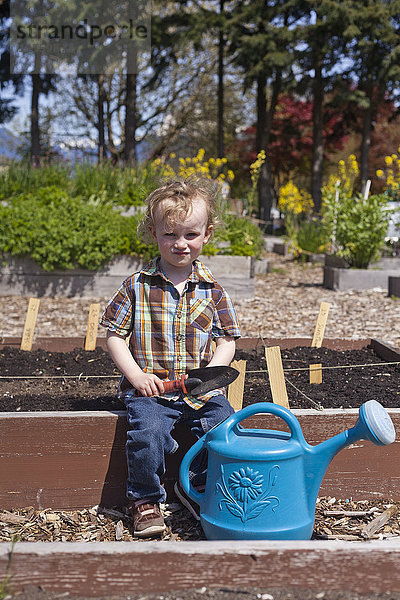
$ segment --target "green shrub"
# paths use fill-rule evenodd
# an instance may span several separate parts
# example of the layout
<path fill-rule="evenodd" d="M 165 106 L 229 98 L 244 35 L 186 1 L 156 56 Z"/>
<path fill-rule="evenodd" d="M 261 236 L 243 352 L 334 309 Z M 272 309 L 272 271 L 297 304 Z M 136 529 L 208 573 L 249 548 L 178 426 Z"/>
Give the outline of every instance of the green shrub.
<path fill-rule="evenodd" d="M 313 218 L 310 218 L 299 221 L 295 242 L 300 251 L 306 252 L 314 254 L 324 252 L 328 241 L 327 235 L 319 219 Z"/>
<path fill-rule="evenodd" d="M 56 164 L 31 169 L 27 163 L 14 163 L 6 174 L 0 175 L 0 223 L 0 255 L 8 253 L 14 256 L 29 256 L 46 270 L 82 268 L 96 270 L 117 254 L 137 255 L 148 258 L 157 254 L 157 247 L 153 244 L 148 245 L 138 240 L 136 230 L 140 214 L 130 217 L 123 217 L 115 206 L 142 205 L 147 195 L 159 185 L 160 168 L 155 162 L 135 168 L 114 166 L 105 162 L 100 165 L 76 165 L 75 173 L 70 175 L 68 166 Z M 263 249 L 263 238 L 260 229 L 249 220 L 230 215 L 222 200 L 220 210 L 224 214 L 223 221 L 225 225 L 215 233 L 215 237 L 205 248 L 205 254 L 225 254 L 259 256 Z"/>
<path fill-rule="evenodd" d="M 50 192 L 48 188 L 42 190 L 39 199 L 34 193 L 17 197 L 6 206 L 0 206 L 0 253 L 8 253 L 15 256 L 29 256 L 46 270 L 83 268 L 96 271 L 106 262 L 119 254 L 145 255 L 148 250 L 147 246 L 138 240 L 136 232 L 138 217 L 123 217 L 110 206 L 95 207 L 81 198 L 70 198 L 61 191 L 57 194 L 52 187 L 52 197 L 49 201 Z"/>
<path fill-rule="evenodd" d="M 86 198 L 97 205 L 112 204 L 128 207 L 134 205 L 142 205 L 145 199 L 159 184 L 159 168 L 152 163 L 143 164 L 136 167 L 113 165 L 110 161 L 106 161 L 95 165 L 88 163 L 77 164 L 74 176 L 71 182 L 72 194 Z"/>
<path fill-rule="evenodd" d="M 335 250 L 336 254 L 344 259 L 353 268 L 367 268 L 370 263 L 377 259 L 384 245 L 390 218 L 393 211 L 390 210 L 388 199 L 384 194 L 378 195 L 371 195 L 365 200 L 361 195 L 355 196 L 340 195 L 337 202 L 332 194 L 326 196 L 323 200 L 323 221 L 327 235 L 330 239 L 334 238 Z"/>
<path fill-rule="evenodd" d="M 6 200 L 16 195 L 29 193 L 42 187 L 56 186 L 63 189 L 68 189 L 71 172 L 71 168 L 68 164 L 59 162 L 47 163 L 39 167 L 32 167 L 28 161 L 20 161 L 18 162 L 12 162 L 0 175 L 0 200 Z"/>
<path fill-rule="evenodd" d="M 208 255 L 222 254 L 227 255 L 260 256 L 264 248 L 263 235 L 259 227 L 246 218 L 241 218 L 227 213 L 224 218 L 224 226 L 216 229 L 214 237 L 203 249 L 203 254 Z"/>

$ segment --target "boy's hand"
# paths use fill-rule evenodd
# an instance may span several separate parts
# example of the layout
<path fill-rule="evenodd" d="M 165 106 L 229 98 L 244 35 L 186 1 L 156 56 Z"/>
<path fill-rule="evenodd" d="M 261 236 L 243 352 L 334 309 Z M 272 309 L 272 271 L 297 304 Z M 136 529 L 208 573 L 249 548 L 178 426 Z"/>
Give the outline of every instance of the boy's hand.
<path fill-rule="evenodd" d="M 112 332 L 107 331 L 107 347 L 114 362 L 119 369 L 138 391 L 141 396 L 152 396 L 164 393 L 163 381 L 153 374 L 143 372 L 132 356 L 126 343 L 124 338 Z"/>
<path fill-rule="evenodd" d="M 164 390 L 163 382 L 156 375 L 142 372 L 141 374 L 135 375 L 134 379 L 131 379 L 131 382 L 134 386 L 140 395 L 149 397 L 151 396 L 163 394 Z"/>

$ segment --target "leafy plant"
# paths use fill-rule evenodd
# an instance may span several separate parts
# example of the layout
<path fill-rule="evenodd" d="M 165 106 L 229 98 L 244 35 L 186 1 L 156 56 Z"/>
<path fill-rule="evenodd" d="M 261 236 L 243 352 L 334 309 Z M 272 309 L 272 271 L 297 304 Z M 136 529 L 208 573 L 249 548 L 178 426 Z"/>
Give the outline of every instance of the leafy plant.
<path fill-rule="evenodd" d="M 134 168 L 118 165 L 105 161 L 98 165 L 88 163 L 76 164 L 73 169 L 68 164 L 48 162 L 34 169 L 26 162 L 13 163 L 0 174 L 0 235 L 0 254 L 30 257 L 46 270 L 83 268 L 95 271 L 117 254 L 131 254 L 147 258 L 157 253 L 155 245 L 143 243 L 138 239 L 136 231 L 141 212 L 130 217 L 121 216 L 119 207 L 142 206 L 149 193 L 159 186 L 162 179 L 167 176 L 176 176 L 173 168 L 159 160 L 153 160 Z M 258 255 L 264 246 L 259 228 L 249 221 L 228 215 L 228 201 L 220 194 L 219 201 L 219 211 L 226 226 L 216 234 L 215 239 L 205 248 L 208 254 L 224 253 L 229 254 Z M 204 160 L 204 150 L 200 150 L 196 157 L 179 160 L 179 176 L 200 175 L 209 178 L 217 178 L 221 183 L 224 179 L 233 180 L 234 174 L 228 170 L 225 175 L 226 159 L 214 159 Z"/>
<path fill-rule="evenodd" d="M 324 252 L 329 241 L 326 233 L 319 219 L 315 218 L 308 218 L 299 222 L 295 241 L 297 246 L 300 251 L 314 254 Z"/>
<path fill-rule="evenodd" d="M 204 148 L 200 148 L 196 156 L 192 157 L 176 157 L 175 153 L 171 153 L 167 158 L 157 158 L 153 161 L 153 165 L 159 168 L 163 177 L 168 178 L 180 177 L 181 178 L 186 178 L 194 176 L 210 179 L 223 183 L 225 181 L 233 181 L 235 176 L 232 170 L 227 168 L 227 158 L 217 158 L 211 157 L 205 161 L 205 152 Z"/>
<path fill-rule="evenodd" d="M 330 194 L 323 197 L 322 218 L 327 236 L 334 239 L 334 247 L 336 254 L 344 259 L 353 268 L 367 268 L 370 263 L 378 257 L 384 245 L 386 235 L 391 214 L 392 214 L 387 197 L 383 194 L 370 196 L 364 199 L 362 195 L 353 196 L 341 195 L 335 198 Z"/>
<path fill-rule="evenodd" d="M 313 202 L 310 194 L 300 189 L 290 180 L 286 185 L 282 186 L 280 190 L 278 204 L 280 211 L 284 214 L 285 220 L 286 237 L 291 242 L 296 254 L 299 255 L 304 251 L 313 252 L 320 252 L 324 244 L 324 236 L 317 220 L 311 218 L 311 214 L 313 206 Z"/>
<path fill-rule="evenodd" d="M 124 206 L 141 205 L 150 192 L 156 188 L 160 179 L 160 170 L 154 161 L 134 167 L 115 165 L 108 161 L 104 161 L 98 165 L 87 163 L 78 164 L 73 178 L 71 182 L 72 194 L 86 198 L 91 202 L 98 205 L 111 204 Z"/>
<path fill-rule="evenodd" d="M 48 162 L 39 167 L 32 167 L 29 161 L 20 161 L 18 162 L 12 162 L 5 170 L 0 173 L 0 199 L 7 200 L 11 197 L 16 195 L 28 193 L 43 187 L 56 186 L 60 188 L 67 189 L 69 185 L 69 180 L 71 172 L 71 167 L 67 163 L 57 162 Z"/>
<path fill-rule="evenodd" d="M 15 198 L 6 206 L 0 206 L 0 252 L 18 256 L 28 255 L 46 270 L 83 268 L 96 271 L 106 262 L 118 254 L 128 254 L 145 255 L 148 250 L 147 246 L 138 240 L 136 230 L 139 216 L 124 217 L 109 205 L 100 207 L 91 205 L 81 198 L 70 198 L 61 191 L 55 192 L 56 188 L 51 188 L 51 192 L 44 188 L 38 198 L 35 193 Z"/>
<path fill-rule="evenodd" d="M 384 169 L 379 169 L 375 172 L 378 178 L 385 181 L 384 191 L 390 200 L 397 200 L 400 196 L 400 158 L 398 154 L 394 153 L 385 157 L 385 165 Z M 400 146 L 397 151 L 400 155 Z"/>
<path fill-rule="evenodd" d="M 248 214 L 251 216 L 255 212 L 258 205 L 258 182 L 260 175 L 261 169 L 266 159 L 266 154 L 264 150 L 261 150 L 257 155 L 256 160 L 250 165 L 251 187 L 247 197 Z"/>
<path fill-rule="evenodd" d="M 227 213 L 224 217 L 224 226 L 216 230 L 214 237 L 203 249 L 203 254 L 208 255 L 222 254 L 225 255 L 260 256 L 264 247 L 263 236 L 259 227 L 246 218 L 241 218 Z"/>

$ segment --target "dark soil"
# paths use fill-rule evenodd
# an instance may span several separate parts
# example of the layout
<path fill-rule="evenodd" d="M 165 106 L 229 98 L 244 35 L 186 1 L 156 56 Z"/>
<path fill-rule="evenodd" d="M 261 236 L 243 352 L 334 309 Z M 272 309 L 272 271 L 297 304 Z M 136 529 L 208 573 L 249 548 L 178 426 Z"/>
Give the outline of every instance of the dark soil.
<path fill-rule="evenodd" d="M 109 410 L 124 410 L 124 404 L 116 398 L 119 374 L 107 352 L 98 347 L 93 353 L 78 349 L 70 352 L 62 353 L 39 350 L 28 352 L 6 346 L 0 353 L 0 411 Z M 372 347 L 359 350 L 338 351 L 325 348 L 296 347 L 281 351 L 290 406 L 294 408 L 314 408 L 316 403 L 325 408 L 357 408 L 364 402 L 371 399 L 377 400 L 386 407 L 400 407 L 400 370 L 397 364 L 387 364 L 377 356 Z M 237 351 L 235 358 L 247 360 L 244 398 L 243 406 L 261 401 L 272 401 L 263 350 L 250 352 Z M 313 363 L 323 363 L 323 384 L 310 384 L 308 366 Z"/>

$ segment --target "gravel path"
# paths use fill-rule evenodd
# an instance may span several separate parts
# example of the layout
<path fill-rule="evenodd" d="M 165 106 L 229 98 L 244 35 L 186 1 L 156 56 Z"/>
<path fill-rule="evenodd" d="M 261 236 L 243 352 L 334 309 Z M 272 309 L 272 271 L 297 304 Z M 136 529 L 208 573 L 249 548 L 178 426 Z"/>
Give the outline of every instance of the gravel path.
<path fill-rule="evenodd" d="M 242 300 L 235 303 L 241 324 L 242 336 L 247 337 L 312 337 L 321 302 L 325 301 L 331 304 L 325 335 L 329 338 L 353 339 L 371 337 L 383 340 L 396 346 L 400 347 L 400 300 L 388 297 L 386 291 L 379 288 L 361 291 L 333 291 L 322 288 L 323 269 L 320 265 L 300 264 L 274 254 L 268 256 L 271 263 L 271 274 L 257 277 L 255 298 L 247 300 Z M 109 298 L 46 298 L 41 300 L 35 333 L 40 337 L 63 336 L 69 337 L 84 336 L 86 332 L 89 305 L 93 302 L 100 302 L 102 309 Z M 18 296 L 0 297 L 0 310 L 3 317 L 0 329 L 0 337 L 21 336 L 29 298 Z M 98 335 L 105 335 L 101 328 Z"/>

